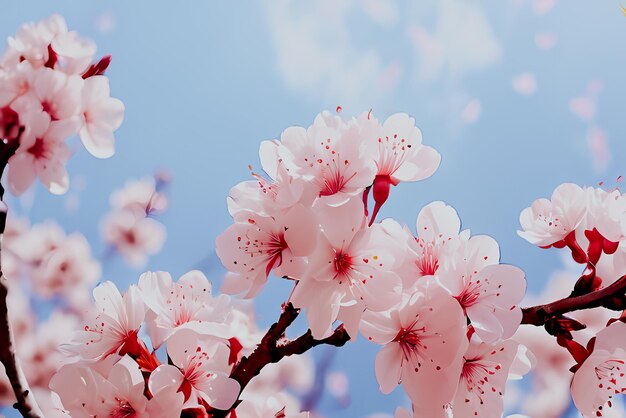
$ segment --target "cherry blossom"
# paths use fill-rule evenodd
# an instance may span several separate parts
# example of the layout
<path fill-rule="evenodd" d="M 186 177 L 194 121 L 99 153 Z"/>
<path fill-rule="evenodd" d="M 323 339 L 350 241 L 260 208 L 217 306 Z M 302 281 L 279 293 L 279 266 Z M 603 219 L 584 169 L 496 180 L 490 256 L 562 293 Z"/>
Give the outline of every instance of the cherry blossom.
<path fill-rule="evenodd" d="M 184 394 L 186 406 L 200 405 L 204 402 L 211 407 L 224 410 L 230 408 L 237 398 L 240 391 L 240 386 L 238 382 L 229 378 L 230 368 L 228 361 L 230 353 L 228 346 L 208 340 L 190 330 L 182 329 L 174 334 L 167 342 L 167 353 L 174 365 L 160 365 L 155 369 L 150 377 L 149 386 L 151 392 L 156 393 L 170 386 L 177 386 L 179 391 Z"/>
<path fill-rule="evenodd" d="M 167 196 L 163 191 L 159 190 L 159 184 L 154 177 L 147 177 L 137 180 L 127 181 L 123 188 L 116 190 L 111 194 L 110 199 L 111 207 L 117 210 L 128 209 L 135 209 L 142 210 L 149 214 L 153 212 L 162 212 L 166 210 L 168 206 L 168 200 Z"/>
<path fill-rule="evenodd" d="M 604 410 L 612 407 L 611 398 L 615 395 L 626 392 L 626 379 L 624 375 L 624 365 L 626 361 L 626 338 L 626 324 L 618 321 L 612 324 L 597 334 L 593 351 L 576 372 L 572 381 L 571 390 L 574 402 L 579 411 L 586 417 L 592 417 L 603 416 Z"/>
<path fill-rule="evenodd" d="M 339 205 L 343 204 L 372 184 L 375 174 L 375 165 L 373 160 L 365 157 L 365 147 L 358 126 L 353 122 L 346 123 L 342 119 L 326 111 L 317 116 L 313 124 L 307 129 L 300 127 L 290 127 L 282 133 L 278 150 L 278 155 L 291 176 L 312 182 L 315 186 L 317 194 L 324 203 L 332 205 Z"/>
<path fill-rule="evenodd" d="M 477 235 L 467 240 L 461 240 L 455 251 L 455 258 L 438 273 L 437 278 L 442 284 L 456 298 L 471 322 L 478 335 L 483 341 L 492 343 L 500 339 L 510 338 L 515 332 L 521 321 L 522 313 L 519 304 L 524 296 L 526 285 L 523 270 L 511 265 L 498 264 L 499 256 L 499 248 L 497 242 L 490 237 Z"/>
<path fill-rule="evenodd" d="M 360 331 L 369 340 L 385 346 L 377 355 L 375 369 L 382 393 L 390 393 L 400 382 L 413 402 L 416 416 L 447 417 L 446 407 L 454 398 L 463 364 L 462 358 L 468 345 L 466 334 L 466 322 L 462 310 L 457 302 L 431 278 L 425 278 L 417 284 L 417 292 L 390 311 L 385 313 L 365 312 Z"/>
<path fill-rule="evenodd" d="M 402 228 L 394 221 L 386 218 L 381 224 L 396 242 L 401 242 L 406 249 L 406 254 L 399 272 L 403 280 L 405 289 L 413 286 L 421 277 L 435 275 L 439 269 L 440 265 L 444 264 L 447 252 L 443 249 L 450 245 L 457 245 L 456 241 L 460 235 L 460 220 L 455 210 L 443 202 L 439 201 L 430 203 L 420 210 L 416 224 L 417 237 L 413 236 L 408 228 Z M 464 232 L 463 236 L 469 234 Z"/>
<path fill-rule="evenodd" d="M 9 188 L 13 194 L 19 195 L 32 185 L 37 176 L 49 191 L 55 194 L 62 194 L 66 192 L 69 186 L 69 178 L 64 166 L 70 158 L 70 148 L 64 143 L 65 138 L 74 134 L 79 126 L 78 120 L 74 118 L 67 119 L 62 121 L 51 121 L 48 113 L 38 113 L 34 112 L 27 116 L 29 129 L 22 138 L 19 149 L 9 160 L 9 169 L 8 180 Z"/>
<path fill-rule="evenodd" d="M 373 214 L 374 218 L 389 195 L 391 185 L 396 185 L 401 181 L 409 182 L 422 180 L 431 176 L 438 168 L 442 157 L 434 148 L 423 145 L 421 132 L 415 125 L 415 119 L 404 113 L 393 114 L 382 125 L 368 113 L 359 117 L 358 122 L 361 128 L 361 135 L 364 139 L 367 149 L 367 156 L 375 160 L 377 169 L 375 179 L 373 183 L 373 196 L 376 203 Z"/>
<path fill-rule="evenodd" d="M 117 354 L 122 355 L 129 353 L 137 355 L 139 351 L 138 333 L 145 316 L 146 308 L 139 289 L 133 285 L 122 296 L 116 286 L 111 282 L 107 281 L 95 288 L 93 293 L 97 310 L 95 316 L 83 329 L 76 332 L 71 343 L 62 347 L 65 352 L 77 361 L 84 362 L 91 362 L 105 359 L 108 355 Z"/>
<path fill-rule="evenodd" d="M 552 245 L 564 239 L 580 225 L 586 213 L 586 195 L 582 188 L 572 183 L 564 183 L 555 189 L 550 200 L 542 198 L 534 201 L 531 207 L 524 209 L 520 215 L 520 223 L 523 230 L 518 231 L 518 235 L 535 245 L 543 247 Z"/>
<path fill-rule="evenodd" d="M 296 204 L 301 203 L 306 206 L 310 205 L 316 197 L 314 184 L 301 178 L 292 177 L 278 154 L 279 141 L 263 141 L 260 146 L 259 153 L 263 169 L 269 178 L 266 178 L 260 174 L 252 171 L 252 175 L 255 180 L 241 182 L 230 190 L 228 200 L 229 213 L 235 218 L 239 212 L 251 211 L 264 216 L 272 216 L 289 209 Z"/>
<path fill-rule="evenodd" d="M 212 296 L 212 286 L 204 274 L 198 271 L 191 271 L 183 275 L 175 284 L 168 272 L 145 272 L 139 279 L 139 286 L 144 300 L 150 311 L 146 317 L 153 345 L 156 349 L 175 332 L 180 329 L 192 329 L 204 335 L 211 335 L 222 338 L 229 338 L 229 324 L 231 313 L 230 299 L 226 295 Z"/>
<path fill-rule="evenodd" d="M 71 301 L 82 290 L 86 289 L 94 284 L 100 276 L 100 264 L 92 258 L 90 246 L 83 235 L 75 233 L 65 238 L 56 249 L 50 252 L 41 260 L 41 264 L 32 271 L 32 278 L 35 292 L 44 297 L 50 297 L 55 294 L 64 293 Z"/>
<path fill-rule="evenodd" d="M 129 263 L 135 266 L 140 266 L 146 263 L 148 256 L 159 252 L 164 244 L 166 233 L 165 227 L 159 222 L 151 218 L 147 218 L 145 211 L 137 210 L 119 210 L 111 213 L 103 220 L 102 227 L 102 233 L 104 241 L 115 248 Z"/>
<path fill-rule="evenodd" d="M 118 99 L 110 97 L 109 83 L 106 77 L 98 75 L 89 78 L 85 80 L 82 95 L 81 112 L 84 120 L 84 124 L 80 131 L 80 138 L 86 149 L 93 155 L 99 158 L 110 158 L 114 153 L 114 140 L 113 131 L 119 128 L 123 120 L 124 112 L 124 104 Z"/>
<path fill-rule="evenodd" d="M 317 209 L 323 232 L 314 253 L 309 258 L 308 268 L 293 292 L 291 302 L 297 307 L 305 308 L 310 329 L 314 337 L 321 338 L 329 333 L 333 322 L 337 319 L 341 319 L 349 335 L 356 337 L 360 317 L 365 308 L 374 311 L 382 311 L 390 308 L 400 300 L 401 279 L 392 269 L 396 261 L 393 254 L 385 245 L 392 242 L 379 224 L 369 228 L 364 225 L 366 220 L 360 198 L 356 197 L 339 207 L 323 206 Z"/>
<path fill-rule="evenodd" d="M 144 378 L 137 363 L 128 356 L 124 356 L 111 368 L 106 377 L 92 369 L 76 365 L 66 365 L 53 377 L 50 386 L 59 396 L 64 406 L 70 413 L 72 417 L 89 417 L 100 416 L 123 417 L 129 416 L 140 417 L 164 417 L 179 416 L 182 408 L 182 396 L 173 391 L 154 391 L 152 400 L 148 401 L 144 394 L 145 383 Z"/>
<path fill-rule="evenodd" d="M 519 343 L 512 340 L 503 341 L 493 345 L 480 342 L 476 337 L 470 339 L 470 344 L 467 351 L 463 357 L 463 366 L 458 387 L 452 407 L 454 414 L 463 417 L 477 416 L 481 417 L 500 418 L 503 413 L 503 399 L 509 370 L 517 355 Z"/>
<path fill-rule="evenodd" d="M 260 216 L 252 212 L 239 212 L 236 217 L 241 220 L 232 225 L 216 239 L 216 252 L 227 269 L 238 275 L 230 278 L 231 281 L 236 280 L 239 284 L 224 289 L 232 289 L 237 293 L 242 293 L 248 298 L 255 296 L 265 284 L 270 273 L 274 268 L 279 276 L 300 277 L 307 265 L 303 257 L 310 254 L 315 247 L 318 230 L 318 221 L 312 210 L 301 205 L 296 205 L 285 213 L 274 217 Z"/>

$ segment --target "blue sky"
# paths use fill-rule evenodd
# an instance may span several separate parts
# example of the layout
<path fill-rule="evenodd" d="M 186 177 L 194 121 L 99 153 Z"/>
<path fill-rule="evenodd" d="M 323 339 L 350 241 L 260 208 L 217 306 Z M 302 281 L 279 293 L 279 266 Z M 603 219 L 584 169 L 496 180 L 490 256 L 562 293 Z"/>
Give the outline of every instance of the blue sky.
<path fill-rule="evenodd" d="M 371 108 L 380 119 L 398 111 L 412 114 L 422 130 L 425 143 L 439 150 L 443 158 L 440 169 L 429 181 L 397 186 L 382 213 L 413 226 L 420 207 L 433 200 L 443 200 L 457 208 L 466 229 L 494 236 L 501 245 L 502 261 L 520 266 L 527 274 L 530 289 L 537 292 L 553 271 L 562 267 L 557 252 L 537 249 L 516 236 L 519 212 L 537 197 L 548 196 L 560 182 L 571 181 L 593 186 L 602 181 L 613 187 L 618 176 L 626 173 L 626 124 L 626 19 L 617 1 L 523 1 L 481 2 L 465 0 L 426 1 L 415 4 L 371 1 L 269 2 L 200 2 L 158 3 L 146 1 L 82 2 L 43 0 L 7 3 L 0 16 L 0 38 L 13 34 L 22 22 L 36 21 L 57 11 L 65 16 L 71 28 L 96 41 L 99 55 L 113 54 L 109 75 L 113 95 L 126 103 L 126 119 L 117 134 L 117 154 L 109 160 L 97 160 L 79 148 L 68 168 L 75 184 L 65 198 L 50 195 L 38 185 L 32 196 L 11 202 L 11 209 L 37 222 L 53 218 L 70 231 L 82 231 L 91 242 L 97 255 L 105 252 L 99 238 L 99 222 L 107 211 L 109 194 L 130 178 L 144 177 L 163 167 L 172 173 L 171 207 L 160 219 L 169 231 L 164 251 L 151 259 L 145 269 L 162 269 L 177 275 L 199 265 L 219 284 L 222 272 L 214 252 L 214 238 L 230 224 L 225 202 L 229 187 L 249 177 L 248 163 L 258 167 L 258 143 L 278 136 L 288 125 L 309 125 L 319 111 L 342 106 L 346 118 Z M 390 413 L 405 400 L 399 390 L 386 397 L 379 393 L 372 369 L 376 348 L 361 340 L 338 352 L 332 367 L 350 374 L 353 404 L 346 410 L 336 412 L 330 402 L 323 403 L 326 416 L 365 416 L 376 411 Z M 259 322 L 267 326 L 277 315 L 279 303 L 287 297 L 288 289 L 276 281 L 265 290 L 257 302 Z M 103 277 L 124 286 L 136 280 L 140 272 L 113 258 L 104 264 Z M 585 96 L 590 83 L 603 86 L 594 98 L 598 111 L 585 121 L 570 110 L 572 99 Z M 536 84 L 534 94 L 521 94 L 512 87 L 514 79 L 524 74 L 518 81 L 527 92 Z M 594 154 L 589 145 L 590 134 L 601 144 Z M 541 49 L 536 43 L 556 41 L 550 50 Z M 68 211 L 68 199 L 81 202 L 76 210 Z"/>

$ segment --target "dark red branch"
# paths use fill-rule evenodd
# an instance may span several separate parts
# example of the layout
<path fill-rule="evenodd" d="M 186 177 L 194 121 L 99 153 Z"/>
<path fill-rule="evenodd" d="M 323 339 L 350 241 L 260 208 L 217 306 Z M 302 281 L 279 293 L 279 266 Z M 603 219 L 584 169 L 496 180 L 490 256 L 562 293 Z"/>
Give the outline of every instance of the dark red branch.
<path fill-rule="evenodd" d="M 625 296 L 626 290 L 626 276 L 623 276 L 607 287 L 580 296 L 568 297 L 543 305 L 534 306 L 522 309 L 523 313 L 522 324 L 526 324 L 538 326 L 543 326 L 551 318 L 557 315 L 562 315 L 574 311 L 602 307 L 620 310 L 624 309 L 623 305 L 626 300 Z"/>
<path fill-rule="evenodd" d="M 12 332 L 7 304 L 8 290 L 8 282 L 1 269 L 1 244 L 2 236 L 5 230 L 7 214 L 7 208 L 3 200 L 4 192 L 2 185 L 0 185 L 0 361 L 4 366 L 6 374 L 12 386 L 16 399 L 14 406 L 25 418 L 41 418 L 43 414 L 38 406 L 22 370 L 16 355 L 14 336 Z M 19 141 L 24 128 L 20 127 L 16 137 L 0 142 L 0 177 L 10 158 L 16 151 L 19 145 Z"/>
<path fill-rule="evenodd" d="M 229 376 L 240 383 L 242 392 L 253 377 L 257 376 L 266 365 L 278 362 L 288 356 L 302 354 L 316 346 L 324 344 L 339 347 L 343 345 L 351 338 L 341 325 L 328 337 L 320 340 L 313 338 L 310 330 L 295 340 L 287 341 L 285 335 L 286 328 L 293 323 L 299 314 L 299 309 L 294 308 L 292 304 L 288 303 L 284 307 L 278 321 L 272 325 L 262 339 L 261 342 L 249 357 L 243 357 Z M 215 410 L 211 412 L 211 418 L 222 418 L 227 416 L 230 411 L 236 408 L 240 401 L 238 400 L 230 410 L 226 411 Z"/>

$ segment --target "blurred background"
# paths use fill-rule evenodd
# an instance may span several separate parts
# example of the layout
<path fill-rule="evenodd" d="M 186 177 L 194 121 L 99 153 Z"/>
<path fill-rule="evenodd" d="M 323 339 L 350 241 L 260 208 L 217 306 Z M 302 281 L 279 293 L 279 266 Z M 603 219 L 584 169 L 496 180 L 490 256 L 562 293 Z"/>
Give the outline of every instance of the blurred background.
<path fill-rule="evenodd" d="M 52 218 L 68 232 L 81 231 L 103 264 L 103 277 L 125 288 L 145 270 L 168 270 L 175 276 L 200 267 L 218 287 L 224 272 L 214 252 L 214 238 L 231 223 L 225 204 L 229 188 L 250 176 L 249 163 L 258 169 L 258 145 L 261 140 L 275 138 L 290 125 L 309 126 L 318 112 L 327 109 L 349 117 L 371 109 L 380 120 L 398 111 L 414 115 L 426 143 L 436 148 L 443 156 L 439 170 L 426 182 L 398 185 L 381 213 L 413 226 L 420 207 L 434 200 L 443 200 L 457 208 L 465 229 L 495 237 L 501 246 L 502 261 L 520 266 L 527 274 L 530 292 L 538 293 L 552 274 L 565 268 L 557 252 L 538 249 L 517 236 L 519 212 L 538 197 L 548 197 L 558 184 L 569 181 L 585 185 L 615 187 L 619 176 L 626 173 L 626 16 L 618 1 L 510 0 L 486 3 L 458 0 L 407 2 L 372 0 L 298 2 L 184 2 L 161 4 L 149 1 L 85 2 L 39 0 L 6 3 L 0 15 L 0 37 L 12 36 L 22 23 L 41 20 L 56 12 L 66 17 L 69 28 L 96 41 L 99 55 L 113 54 L 108 72 L 112 95 L 126 103 L 125 121 L 116 134 L 116 156 L 98 161 L 78 146 L 68 166 L 72 183 L 66 196 L 52 196 L 39 184 L 19 199 L 9 198 L 11 212 L 28 218 L 33 224 Z M 130 179 L 150 176 L 161 169 L 173 178 L 168 190 L 171 207 L 157 218 L 168 228 L 164 249 L 141 267 L 129 267 L 120 257 L 109 254 L 100 237 L 100 222 L 109 209 L 109 194 Z M 336 352 L 328 369 L 348 376 L 350 399 L 341 401 L 324 394 L 318 409 L 326 417 L 366 417 L 374 413 L 389 414 L 407 402 L 400 389 L 385 397 L 379 392 L 372 362 L 379 348 L 360 340 Z M 288 297 L 290 287 L 274 279 L 255 302 L 259 324 L 267 327 L 278 315 L 280 303 Z M 329 356 L 323 348 L 315 352 L 319 361 Z"/>

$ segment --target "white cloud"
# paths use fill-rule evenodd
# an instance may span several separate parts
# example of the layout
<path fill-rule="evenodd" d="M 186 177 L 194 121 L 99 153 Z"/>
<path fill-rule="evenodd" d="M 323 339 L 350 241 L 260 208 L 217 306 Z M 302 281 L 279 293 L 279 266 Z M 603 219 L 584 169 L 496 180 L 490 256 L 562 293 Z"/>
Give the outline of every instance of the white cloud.
<path fill-rule="evenodd" d="M 270 29 L 277 58 L 278 69 L 288 87 L 298 93 L 305 93 L 323 99 L 333 98 L 344 104 L 358 102 L 375 97 L 381 91 L 379 79 L 384 68 L 380 55 L 375 49 L 357 47 L 353 42 L 348 26 L 348 18 L 353 8 L 352 2 L 338 2 L 327 0 L 316 2 L 292 2 L 285 0 L 267 2 L 267 11 Z"/>
<path fill-rule="evenodd" d="M 419 22 L 411 23 L 408 28 L 408 35 L 412 42 L 417 53 L 416 60 L 416 70 L 419 80 L 423 82 L 433 81 L 445 74 L 455 79 L 461 78 L 469 72 L 485 69 L 500 61 L 501 55 L 501 46 L 499 41 L 495 36 L 486 15 L 478 3 L 460 0 L 442 0 L 436 3 L 434 30 L 429 31 Z"/>

